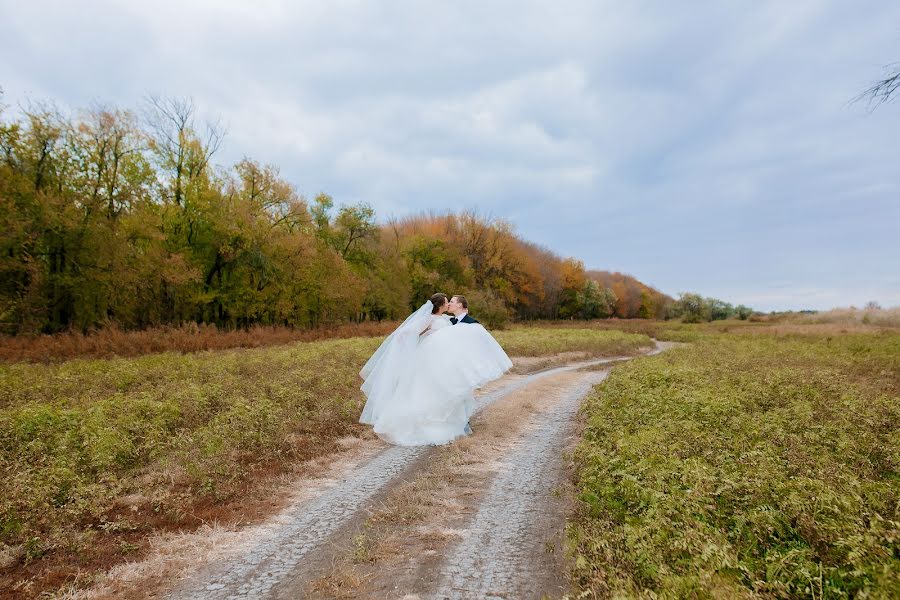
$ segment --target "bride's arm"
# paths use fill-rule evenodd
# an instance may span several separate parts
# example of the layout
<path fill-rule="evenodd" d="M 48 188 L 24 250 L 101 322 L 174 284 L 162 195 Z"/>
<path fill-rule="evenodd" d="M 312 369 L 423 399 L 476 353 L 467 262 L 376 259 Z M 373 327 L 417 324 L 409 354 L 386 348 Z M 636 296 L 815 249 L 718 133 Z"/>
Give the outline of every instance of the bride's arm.
<path fill-rule="evenodd" d="M 428 319 L 428 320 L 424 328 L 419 333 L 419 337 L 421 337 L 426 335 L 431 332 L 431 328 L 433 321 L 433 319 Z"/>

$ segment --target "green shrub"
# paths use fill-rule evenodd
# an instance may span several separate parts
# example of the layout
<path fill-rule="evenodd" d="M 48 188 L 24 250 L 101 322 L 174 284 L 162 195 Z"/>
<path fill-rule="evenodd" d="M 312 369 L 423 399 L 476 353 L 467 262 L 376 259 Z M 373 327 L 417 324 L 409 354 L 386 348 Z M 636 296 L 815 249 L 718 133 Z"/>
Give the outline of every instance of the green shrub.
<path fill-rule="evenodd" d="M 784 597 L 900 597 L 900 334 L 817 336 L 706 336 L 689 347 L 619 366 L 585 403 L 586 428 L 576 454 L 580 507 L 569 531 L 576 558 L 576 585 L 583 591 L 600 597 L 697 598 Z"/>
<path fill-rule="evenodd" d="M 246 475 L 259 465 L 287 462 L 328 450 L 327 440 L 349 433 L 357 422 L 364 398 L 359 390 L 358 371 L 382 340 L 378 338 L 357 338 L 262 348 L 181 354 L 169 353 L 108 360 L 77 360 L 51 365 L 17 363 L 0 366 L 0 543 L 12 545 L 32 544 L 35 557 L 39 548 L 69 545 L 72 539 L 90 540 L 91 523 L 101 522 L 121 496 L 135 494 L 151 499 L 153 511 L 169 514 L 176 521 L 189 512 L 191 502 L 226 499 Z M 509 354 L 536 356 L 574 350 L 603 355 L 624 353 L 650 343 L 646 336 L 602 331 L 524 328 L 496 333 Z"/>
<path fill-rule="evenodd" d="M 470 291 L 465 294 L 469 309 L 474 317 L 488 329 L 499 330 L 505 329 L 508 325 L 512 316 L 512 312 L 507 306 L 501 297 L 493 291 L 488 289 Z"/>

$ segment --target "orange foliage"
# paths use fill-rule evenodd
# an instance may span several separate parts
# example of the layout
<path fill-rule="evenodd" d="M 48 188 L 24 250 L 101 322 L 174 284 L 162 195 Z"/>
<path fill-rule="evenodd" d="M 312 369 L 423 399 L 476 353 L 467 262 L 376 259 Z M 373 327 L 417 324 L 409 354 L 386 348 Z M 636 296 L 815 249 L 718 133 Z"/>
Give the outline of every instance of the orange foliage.
<path fill-rule="evenodd" d="M 592 270 L 587 272 L 587 277 L 612 290 L 616 296 L 615 311 L 615 316 L 621 318 L 636 318 L 640 317 L 661 318 L 665 316 L 666 307 L 675 300 L 671 297 L 641 282 L 630 275 L 618 272 Z M 643 312 L 649 314 L 642 314 L 642 307 L 646 309 Z"/>
<path fill-rule="evenodd" d="M 484 294 L 498 303 L 497 309 L 522 320 L 568 318 L 660 316 L 671 299 L 626 275 L 586 270 L 583 263 L 521 239 L 509 222 L 474 213 L 426 213 L 378 225 L 374 209 L 367 204 L 337 205 L 325 192 L 308 201 L 273 167 L 246 158 L 230 168 L 215 170 L 209 164 L 221 138 L 213 126 L 208 136 L 198 136 L 193 103 L 155 98 L 146 123 L 128 112 L 93 110 L 73 119 L 49 110 L 26 111 L 17 121 L 0 120 L 0 143 L 10 154 L 0 165 L 0 200 L 7 200 L 0 218 L 0 333 L 24 335 L 94 330 L 107 326 L 150 331 L 137 346 L 195 349 L 196 340 L 150 342 L 160 327 L 190 322 L 232 330 L 268 325 L 267 336 L 277 339 L 290 327 L 305 328 L 401 318 L 435 292 Z M 57 337 L 62 357 L 72 348 L 92 347 L 85 352 L 117 353 L 131 343 L 106 342 L 63 333 Z M 39 358 L 44 338 L 29 337 L 18 346 L 7 338 L 8 356 Z M 118 340 L 121 332 L 113 328 L 105 335 Z M 255 340 L 257 336 L 237 334 L 235 340 Z"/>

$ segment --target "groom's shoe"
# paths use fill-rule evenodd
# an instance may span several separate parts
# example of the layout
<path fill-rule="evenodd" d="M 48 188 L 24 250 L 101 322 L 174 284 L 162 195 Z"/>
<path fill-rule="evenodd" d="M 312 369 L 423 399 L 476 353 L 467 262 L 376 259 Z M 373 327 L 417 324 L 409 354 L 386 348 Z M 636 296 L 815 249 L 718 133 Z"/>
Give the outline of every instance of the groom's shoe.
<path fill-rule="evenodd" d="M 474 432 L 473 431 L 469 423 L 467 422 L 464 432 L 465 434 L 470 435 Z"/>

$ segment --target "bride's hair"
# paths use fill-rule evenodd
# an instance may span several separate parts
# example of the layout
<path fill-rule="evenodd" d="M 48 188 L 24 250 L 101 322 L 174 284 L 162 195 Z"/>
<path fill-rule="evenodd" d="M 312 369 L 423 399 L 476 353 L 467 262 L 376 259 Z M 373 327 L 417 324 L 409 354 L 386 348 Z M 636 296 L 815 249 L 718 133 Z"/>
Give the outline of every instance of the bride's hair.
<path fill-rule="evenodd" d="M 434 293 L 430 299 L 433 305 L 432 314 L 436 314 L 441 307 L 448 301 L 448 296 L 443 293 Z"/>

